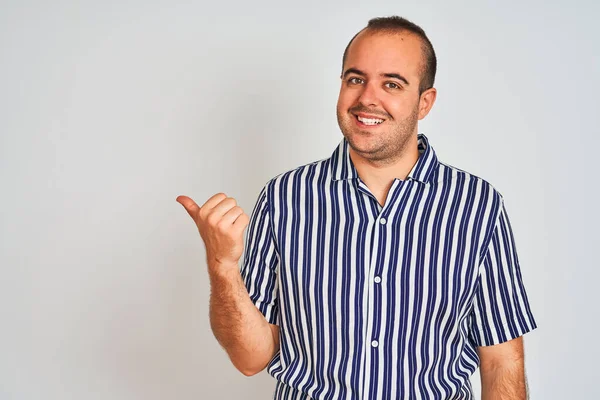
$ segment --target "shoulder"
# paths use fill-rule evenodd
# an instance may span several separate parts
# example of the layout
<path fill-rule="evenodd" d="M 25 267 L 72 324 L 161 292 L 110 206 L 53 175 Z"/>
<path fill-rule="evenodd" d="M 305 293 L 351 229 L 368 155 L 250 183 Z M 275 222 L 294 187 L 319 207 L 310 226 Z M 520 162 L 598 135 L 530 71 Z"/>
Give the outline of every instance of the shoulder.
<path fill-rule="evenodd" d="M 270 179 L 265 185 L 265 189 L 268 193 L 275 194 L 280 194 L 283 192 L 289 191 L 294 185 L 301 186 L 325 179 L 329 179 L 331 174 L 330 167 L 331 158 L 326 158 L 308 163 L 286 171 L 279 174 Z"/>
<path fill-rule="evenodd" d="M 496 203 L 501 204 L 503 201 L 503 197 L 500 191 L 491 183 L 487 180 L 470 172 L 444 162 L 438 161 L 438 170 L 436 180 L 436 184 L 447 184 L 451 185 L 464 186 L 475 189 L 475 193 L 479 193 L 480 200 L 490 200 Z"/>
<path fill-rule="evenodd" d="M 459 199 L 473 211 L 475 216 L 474 221 L 483 233 L 485 238 L 484 243 L 487 243 L 496 225 L 496 223 L 504 207 L 504 198 L 500 191 L 488 181 L 474 174 L 446 163 L 438 161 L 439 166 L 436 182 L 438 186 L 444 187 L 449 193 L 453 193 L 453 199 Z"/>

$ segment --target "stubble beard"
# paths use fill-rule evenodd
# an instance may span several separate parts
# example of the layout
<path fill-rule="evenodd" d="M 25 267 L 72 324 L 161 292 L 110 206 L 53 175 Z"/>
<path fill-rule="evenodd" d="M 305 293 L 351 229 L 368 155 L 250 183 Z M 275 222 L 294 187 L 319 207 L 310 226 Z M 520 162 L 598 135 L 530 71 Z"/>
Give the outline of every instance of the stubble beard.
<path fill-rule="evenodd" d="M 354 117 L 351 113 L 340 114 L 339 109 L 337 114 L 338 122 L 340 128 L 344 136 L 347 140 L 351 148 L 362 157 L 369 161 L 382 165 L 390 164 L 396 162 L 406 152 L 409 141 L 415 132 L 418 122 L 418 107 L 415 107 L 413 111 L 406 119 L 399 121 L 393 120 L 393 124 L 385 131 L 372 132 L 362 131 L 355 125 Z M 368 145 L 360 145 L 358 140 L 356 140 L 358 135 L 371 135 Z M 384 123 L 390 124 L 391 120 L 387 119 Z"/>

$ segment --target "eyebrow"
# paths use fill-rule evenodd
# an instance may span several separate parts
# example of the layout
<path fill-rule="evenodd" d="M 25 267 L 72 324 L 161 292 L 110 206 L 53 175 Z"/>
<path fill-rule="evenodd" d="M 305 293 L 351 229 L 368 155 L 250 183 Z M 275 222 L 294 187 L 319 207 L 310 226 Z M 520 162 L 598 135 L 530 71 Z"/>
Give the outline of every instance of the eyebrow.
<path fill-rule="evenodd" d="M 393 78 L 403 81 L 406 85 L 409 85 L 409 83 L 406 78 L 405 78 L 401 75 L 397 73 L 384 73 L 379 75 L 382 77 Z M 366 74 L 362 71 L 356 68 L 349 68 L 344 72 L 343 77 L 343 78 L 347 78 L 345 77 L 350 74 L 355 74 L 361 76 L 366 76 Z"/>

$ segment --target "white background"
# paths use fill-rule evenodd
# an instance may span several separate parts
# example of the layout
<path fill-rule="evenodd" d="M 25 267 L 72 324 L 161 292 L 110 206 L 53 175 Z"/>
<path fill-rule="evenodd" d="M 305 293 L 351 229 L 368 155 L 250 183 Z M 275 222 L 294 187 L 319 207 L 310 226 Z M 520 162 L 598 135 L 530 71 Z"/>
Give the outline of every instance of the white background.
<path fill-rule="evenodd" d="M 397 14 L 419 23 L 429 35 L 438 55 L 438 101 L 418 131 L 427 135 L 441 160 L 489 180 L 504 196 L 516 239 L 524 280 L 539 328 L 525 337 L 527 371 L 532 399 L 600 399 L 597 344 L 599 291 L 598 178 L 600 33 L 597 1 L 411 2 L 386 1 L 310 3 L 222 2 L 183 4 L 161 1 L 90 2 L 0 1 L 0 399 L 269 399 L 275 382 L 265 373 L 247 379 L 233 368 L 211 333 L 208 320 L 209 290 L 203 246 L 193 222 L 174 198 L 183 193 L 201 202 L 219 190 L 235 197 L 249 213 L 261 188 L 271 176 L 330 155 L 341 138 L 335 116 L 342 53 L 349 39 L 373 17 Z M 472 377 L 478 393 L 479 373 Z"/>

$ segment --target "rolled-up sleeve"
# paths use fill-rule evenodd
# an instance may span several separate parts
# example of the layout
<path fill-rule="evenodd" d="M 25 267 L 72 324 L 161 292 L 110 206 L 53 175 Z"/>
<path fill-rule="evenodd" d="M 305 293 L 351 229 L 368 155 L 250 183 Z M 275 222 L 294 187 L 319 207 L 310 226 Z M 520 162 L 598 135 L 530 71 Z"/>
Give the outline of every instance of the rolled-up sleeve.
<path fill-rule="evenodd" d="M 479 282 L 475 295 L 472 313 L 471 335 L 472 339 L 477 346 L 485 346 L 499 344 L 518 337 L 537 328 L 530 306 L 522 278 L 521 271 L 512 230 L 503 201 L 490 239 L 479 268 Z"/>
<path fill-rule="evenodd" d="M 244 255 L 240 272 L 250 297 L 253 302 L 269 323 L 278 325 L 278 287 L 277 278 L 279 259 L 274 239 L 267 196 L 267 185 L 261 192 L 251 215 L 246 235 Z"/>

